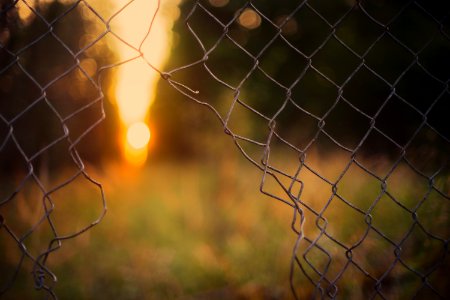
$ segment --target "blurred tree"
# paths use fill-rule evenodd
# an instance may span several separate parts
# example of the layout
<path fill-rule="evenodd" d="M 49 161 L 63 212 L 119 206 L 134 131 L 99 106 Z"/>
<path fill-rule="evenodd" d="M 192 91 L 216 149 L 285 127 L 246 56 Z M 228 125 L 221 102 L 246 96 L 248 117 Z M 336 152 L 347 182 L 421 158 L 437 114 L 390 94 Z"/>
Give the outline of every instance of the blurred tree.
<path fill-rule="evenodd" d="M 96 42 L 96 28 L 100 26 L 100 32 L 106 30 L 105 25 L 98 20 L 87 15 L 87 8 L 77 1 L 73 3 L 56 1 L 35 2 L 34 13 L 25 5 L 18 6 L 17 1 L 3 1 L 0 22 L 0 116 L 0 170 L 6 172 L 12 169 L 25 168 L 25 162 L 9 133 L 11 129 L 17 143 L 28 158 L 33 158 L 32 162 L 35 168 L 44 163 L 49 167 L 61 167 L 74 164 L 68 152 L 70 144 L 66 138 L 63 123 L 69 130 L 69 137 L 73 142 L 90 131 L 76 146 L 82 158 L 96 164 L 115 155 L 117 148 L 115 134 L 117 123 L 117 113 L 108 100 L 103 102 L 100 91 L 96 86 L 99 76 L 99 68 L 111 62 L 114 57 L 113 53 L 102 39 Z M 112 73 L 102 74 L 102 85 L 107 86 L 112 84 Z M 102 105 L 106 112 L 107 118 L 99 125 L 90 130 L 102 117 Z"/>
<path fill-rule="evenodd" d="M 368 131 L 372 121 L 382 133 L 373 130 L 361 146 L 359 154 L 397 157 L 402 154 L 401 147 L 408 145 L 408 153 L 412 156 L 425 152 L 436 158 L 439 165 L 448 153 L 449 129 L 445 115 L 449 110 L 449 93 L 447 89 L 450 42 L 445 19 L 448 15 L 449 3 L 418 1 L 384 1 L 366 0 L 357 2 L 352 0 L 329 1 L 311 0 L 299 8 L 300 1 L 219 1 L 181 2 L 182 15 L 173 28 L 177 38 L 166 71 L 201 60 L 207 52 L 207 59 L 202 63 L 173 72 L 172 78 L 199 92 L 198 99 L 213 105 L 224 118 L 230 106 L 234 89 L 239 89 L 241 101 L 260 113 L 262 116 L 240 106 L 246 113 L 239 114 L 236 107 L 228 125 L 238 131 L 246 127 L 245 136 L 263 141 L 267 135 L 269 120 L 276 116 L 276 133 L 300 149 L 304 149 L 321 126 L 336 141 L 350 149 L 355 149 Z M 204 123 L 197 108 L 161 100 L 183 97 L 165 83 L 161 83 L 158 98 L 151 111 L 151 116 L 160 127 L 157 131 L 167 140 L 159 145 L 161 152 L 179 154 L 194 153 L 209 143 L 216 132 L 209 132 L 211 126 Z M 180 122 L 191 129 L 188 135 L 178 135 Z M 337 146 L 321 134 L 331 147 L 320 147 L 325 151 L 333 151 Z M 289 89 L 292 101 L 282 109 Z M 213 75 L 224 83 L 220 85 Z M 425 117 L 428 124 L 422 126 Z M 254 69 L 257 60 L 259 68 Z M 246 9 L 251 13 L 244 15 Z"/>

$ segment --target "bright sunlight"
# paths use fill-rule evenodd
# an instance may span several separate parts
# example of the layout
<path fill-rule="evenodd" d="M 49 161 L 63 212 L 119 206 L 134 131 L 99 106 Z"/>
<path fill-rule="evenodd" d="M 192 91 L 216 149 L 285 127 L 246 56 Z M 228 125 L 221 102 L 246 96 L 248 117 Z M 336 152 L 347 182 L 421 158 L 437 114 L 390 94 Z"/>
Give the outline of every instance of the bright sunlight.
<path fill-rule="evenodd" d="M 127 131 L 127 141 L 129 145 L 136 149 L 140 149 L 146 147 L 150 139 L 150 131 L 148 127 L 145 123 L 141 122 L 136 122 L 138 123 L 134 123 L 130 126 L 129 127 Z"/>
<path fill-rule="evenodd" d="M 148 111 L 154 99 L 156 86 L 159 79 L 159 73 L 151 68 L 161 69 L 170 53 L 172 34 L 171 28 L 173 23 L 179 16 L 179 11 L 173 3 L 177 0 L 161 2 L 160 10 L 152 25 L 149 35 L 147 36 L 148 30 L 152 22 L 152 18 L 158 7 L 158 1 L 139 0 L 133 2 L 112 21 L 112 29 L 127 45 L 120 41 L 115 46 L 121 61 L 132 60 L 118 68 L 115 94 L 120 117 L 123 124 L 121 142 L 125 159 L 133 165 L 143 165 L 147 157 L 148 145 L 151 136 L 148 124 Z M 126 3 L 121 0 L 115 1 L 117 7 L 123 7 Z M 171 11 L 165 8 L 170 3 Z M 139 50 L 144 57 L 139 57 Z"/>

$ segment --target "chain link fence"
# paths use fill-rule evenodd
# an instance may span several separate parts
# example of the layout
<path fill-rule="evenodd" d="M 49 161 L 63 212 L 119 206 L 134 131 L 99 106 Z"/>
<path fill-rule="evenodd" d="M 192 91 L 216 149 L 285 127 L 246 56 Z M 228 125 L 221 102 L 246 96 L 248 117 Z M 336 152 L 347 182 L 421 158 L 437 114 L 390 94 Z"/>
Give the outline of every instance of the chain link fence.
<path fill-rule="evenodd" d="M 53 298 L 57 298 L 52 289 L 58 278 L 47 265 L 51 254 L 61 248 L 64 241 L 75 238 L 100 222 L 106 211 L 106 205 L 101 184 L 88 174 L 84 160 L 80 156 L 81 141 L 104 119 L 103 99 L 100 70 L 95 76 L 86 66 L 87 52 L 102 36 L 97 37 L 84 45 L 77 45 L 78 40 L 84 33 L 84 28 L 70 28 L 70 22 L 78 22 L 82 15 L 77 10 L 81 6 L 91 9 L 87 3 L 72 3 L 2 0 L 0 16 L 0 93 L 1 97 L 0 122 L 1 191 L 0 195 L 0 245 L 2 249 L 1 260 L 0 295 L 11 296 L 7 292 L 18 276 L 28 277 L 26 289 L 31 289 L 33 281 L 36 289 Z M 99 215 L 92 218 L 90 223 L 80 225 L 66 224 L 54 213 L 62 206 L 76 206 L 74 197 L 60 191 L 70 191 L 70 186 L 78 181 L 88 190 L 91 186 L 98 191 Z M 104 49 L 100 53 L 106 56 Z M 67 42 L 69 34 L 71 39 Z"/>
<path fill-rule="evenodd" d="M 106 155 L 92 150 L 108 146 L 116 124 L 99 125 L 113 110 L 103 96 L 112 81 L 109 71 L 132 60 L 144 59 L 152 70 L 159 73 L 166 84 L 159 87 L 166 103 L 180 95 L 206 107 L 214 113 L 245 158 L 261 171 L 260 192 L 292 208 L 292 230 L 296 238 L 291 254 L 290 283 L 294 298 L 421 298 L 444 299 L 448 296 L 449 180 L 449 127 L 446 119 L 449 109 L 449 67 L 450 34 L 449 5 L 443 1 L 309 1 L 183 1 L 180 5 L 181 17 L 174 27 L 175 38 L 169 63 L 163 72 L 154 67 L 140 51 L 153 22 L 139 47 L 129 44 L 109 26 L 134 0 L 115 11 L 99 12 L 93 1 L 23 1 L 2 0 L 0 20 L 0 83 L 1 101 L 0 150 L 2 186 L 0 202 L 0 246 L 20 250 L 4 252 L 0 294 L 6 293 L 22 269 L 32 271 L 35 287 L 56 299 L 53 289 L 57 278 L 47 265 L 47 258 L 67 240 L 82 234 L 100 221 L 106 211 L 102 186 L 89 175 L 84 161 L 95 161 Z M 55 209 L 65 201 L 78 201 L 69 196 L 59 200 L 58 194 L 78 179 L 99 190 L 99 214 L 89 223 L 74 229 L 57 220 Z M 112 37 L 132 50 L 136 56 L 120 62 L 103 41 Z M 69 23 L 77 18 L 85 20 L 85 26 L 75 30 Z M 174 146 L 185 147 L 190 141 L 178 137 Z M 159 114 L 170 121 L 176 109 Z M 157 9 L 147 16 L 152 21 L 158 13 Z M 178 114 L 190 113 L 183 105 Z M 72 172 L 60 172 L 61 165 Z M 198 127 L 207 131 L 207 123 Z"/>
<path fill-rule="evenodd" d="M 282 1 L 278 3 L 226 1 L 200 1 L 193 3 L 185 2 L 182 6 L 186 15 L 184 28 L 179 27 L 179 49 L 190 49 L 184 54 L 174 51 L 179 66 L 164 74 L 170 84 L 182 94 L 212 110 L 244 156 L 262 171 L 261 192 L 293 208 L 292 230 L 297 236 L 291 262 L 291 287 L 295 298 L 425 298 L 446 298 L 448 291 L 443 279 L 448 268 L 448 167 L 449 133 L 444 111 L 449 109 L 448 70 L 439 66 L 448 65 L 449 35 L 448 19 L 449 6 L 443 2 L 407 1 L 392 3 L 373 1 Z M 170 82 L 173 77 L 183 83 Z M 183 37 L 188 30 L 190 37 Z"/>

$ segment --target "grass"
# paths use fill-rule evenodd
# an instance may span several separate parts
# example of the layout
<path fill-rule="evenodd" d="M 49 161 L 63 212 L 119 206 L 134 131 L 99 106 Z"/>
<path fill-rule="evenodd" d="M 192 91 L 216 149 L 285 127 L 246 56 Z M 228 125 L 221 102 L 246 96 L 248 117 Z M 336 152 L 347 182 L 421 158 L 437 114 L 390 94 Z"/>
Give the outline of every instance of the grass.
<path fill-rule="evenodd" d="M 108 212 L 105 219 L 97 226 L 78 237 L 64 242 L 62 248 L 51 255 L 48 264 L 59 278 L 54 291 L 63 299 L 292 299 L 289 284 L 289 263 L 296 236 L 291 230 L 292 209 L 259 193 L 260 172 L 235 154 L 225 153 L 219 159 L 180 163 L 151 160 L 146 168 L 139 170 L 116 165 L 109 166 L 94 176 L 103 182 L 108 201 Z M 414 227 L 411 236 L 404 237 L 413 221 L 412 216 L 385 194 L 380 197 L 371 212 L 373 225 L 387 237 L 404 248 L 401 257 L 406 265 L 398 264 L 389 272 L 389 268 L 395 259 L 395 247 L 372 229 L 366 234 L 367 225 L 362 214 L 356 212 L 348 203 L 365 211 L 370 209 L 381 190 L 380 183 L 353 164 L 345 178 L 338 184 L 338 193 L 346 202 L 332 195 L 330 187 L 308 170 L 303 169 L 298 176 L 305 182 L 301 200 L 319 212 L 330 201 L 323 215 L 328 221 L 326 232 L 345 246 L 340 246 L 321 234 L 316 224 L 316 216 L 306 209 L 305 234 L 329 251 L 333 257 L 331 261 L 315 247 L 305 256 L 319 270 L 326 270 L 328 280 L 339 278 L 339 271 L 346 268 L 342 280 L 336 283 L 343 298 L 361 299 L 369 297 L 376 283 L 352 264 L 346 267 L 345 249 L 356 245 L 364 237 L 364 241 L 353 250 L 353 260 L 376 279 L 385 276 L 383 290 L 389 299 L 410 298 L 421 285 L 421 278 L 406 268 L 412 268 L 426 275 L 437 261 L 442 261 L 443 244 L 438 240 L 431 238 L 418 226 Z M 55 206 L 54 219 L 60 234 L 73 232 L 95 220 L 102 210 L 98 189 L 81 178 L 72 184 L 54 194 Z M 427 192 L 426 185 L 402 164 L 389 179 L 388 190 L 404 207 L 414 207 Z M 417 212 L 425 229 L 448 240 L 448 201 L 434 192 Z M 38 217 L 39 202 L 33 204 L 37 187 L 26 186 L 15 202 L 3 208 L 4 213 L 19 214 L 23 231 Z M 33 290 L 29 272 L 30 263 L 27 259 L 17 281 L 4 299 L 38 299 L 39 293 Z M 344 166 L 342 156 L 308 161 L 316 169 L 332 178 L 338 175 Z M 10 273 L 15 267 L 19 252 L 16 245 L 0 231 L 0 246 L 5 249 L 4 263 Z M 46 248 L 48 240 L 48 228 L 41 226 L 26 241 L 31 252 Z M 448 270 L 448 257 L 439 268 L 427 278 L 441 292 L 446 292 L 445 274 Z M 295 281 L 300 295 L 307 296 L 313 291 L 297 267 Z M 304 262 L 306 274 L 318 279 L 311 268 Z M 281 191 L 268 181 L 266 188 L 274 193 Z M 446 179 L 440 179 L 441 188 L 449 193 Z M 430 291 L 422 289 L 418 295 L 434 296 Z M 303 242 L 299 251 L 305 251 L 308 244 Z M 293 166 L 281 164 L 287 170 Z"/>
<path fill-rule="evenodd" d="M 62 298 L 99 299 L 161 299 L 211 297 L 208 295 L 230 295 L 235 296 L 260 293 L 283 295 L 287 293 L 289 253 L 293 244 L 292 235 L 288 229 L 290 219 L 290 210 L 267 199 L 261 199 L 257 193 L 258 184 L 252 179 L 259 175 L 257 171 L 247 165 L 242 170 L 240 164 L 229 159 L 225 162 L 209 162 L 203 165 L 191 163 L 179 164 L 159 162 L 151 163 L 143 170 L 126 169 L 120 166 L 111 166 L 101 175 L 108 200 L 108 212 L 105 219 L 98 225 L 75 239 L 63 242 L 62 248 L 50 256 L 49 265 L 59 278 L 55 291 Z M 70 233 L 93 221 L 101 211 L 98 190 L 81 178 L 71 185 L 54 194 L 55 205 L 54 220 L 60 233 Z M 24 283 L 29 274 L 22 272 L 18 285 L 6 295 L 30 298 L 35 294 L 29 281 Z M 35 242 L 33 247 L 43 249 L 46 245 L 43 238 Z M 237 170 L 244 175 L 237 178 L 233 175 Z M 37 237 L 41 234 L 37 232 L 31 236 Z M 16 248 L 12 243 L 9 248 Z M 28 283 L 30 288 L 23 288 Z"/>

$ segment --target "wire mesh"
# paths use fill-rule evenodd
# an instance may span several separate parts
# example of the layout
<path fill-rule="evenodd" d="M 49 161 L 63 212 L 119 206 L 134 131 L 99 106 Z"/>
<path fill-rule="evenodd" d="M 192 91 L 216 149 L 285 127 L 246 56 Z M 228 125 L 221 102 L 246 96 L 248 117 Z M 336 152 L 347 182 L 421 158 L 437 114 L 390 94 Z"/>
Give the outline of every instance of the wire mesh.
<path fill-rule="evenodd" d="M 87 171 L 89 164 L 98 163 L 102 156 L 113 154 L 99 148 L 113 147 L 113 136 L 108 134 L 111 128 L 99 127 L 104 121 L 108 104 L 104 102 L 104 92 L 111 83 L 109 70 L 143 56 L 140 49 L 129 44 L 111 30 L 110 24 L 133 0 L 109 13 L 105 20 L 98 11 L 99 3 L 95 1 L 96 9 L 87 1 L 25 1 L 1 0 L 0 5 L 0 95 L 1 100 L 0 117 L 0 159 L 2 184 L 0 196 L 0 243 L 2 250 L 1 258 L 0 295 L 10 296 L 9 291 L 18 277 L 31 273 L 35 288 L 47 298 L 57 298 L 54 288 L 58 278 L 48 264 L 50 255 L 60 249 L 65 241 L 72 239 L 86 232 L 102 220 L 107 210 L 103 187 Z M 72 189 L 74 185 L 97 194 L 97 216 L 83 217 L 78 203 L 83 196 Z M 119 62 L 104 40 L 111 37 L 133 50 L 136 56 Z M 61 209 L 72 210 L 76 220 L 65 219 L 58 213 Z M 115 124 L 109 124 L 113 130 Z"/>
<path fill-rule="evenodd" d="M 6 293 L 25 263 L 31 262 L 35 287 L 56 299 L 53 289 L 57 278 L 47 265 L 49 255 L 60 248 L 64 240 L 73 238 L 88 230 L 103 218 L 106 208 L 102 186 L 89 175 L 78 150 L 104 118 L 104 84 L 107 71 L 133 60 L 142 59 L 169 84 L 170 89 L 208 108 L 214 113 L 245 158 L 261 170 L 260 192 L 292 208 L 292 230 L 296 236 L 290 267 L 290 285 L 295 298 L 420 298 L 424 297 L 445 298 L 448 291 L 446 281 L 448 270 L 449 133 L 446 119 L 450 92 L 448 87 L 449 9 L 444 1 L 401 1 L 393 3 L 345 0 L 325 3 L 317 0 L 267 2 L 214 0 L 181 2 L 183 22 L 175 26 L 180 41 L 174 45 L 168 71 L 163 72 L 153 67 L 143 54 L 141 48 L 151 29 L 151 24 L 140 46 L 133 46 L 116 34 L 110 25 L 134 0 L 104 18 L 88 0 L 46 3 L 2 0 L 0 17 L 1 131 L 0 149 L 5 178 L 9 178 L 0 200 L 0 234 L 19 248 L 19 258 L 2 280 L 0 294 Z M 85 226 L 66 234 L 60 233 L 54 221 L 55 196 L 80 178 L 99 190 L 100 209 L 98 218 Z M 90 58 L 92 50 L 110 36 L 134 51 L 135 56 L 126 61 L 119 61 L 103 50 L 95 57 L 107 57 L 93 73 L 85 59 Z M 64 38 L 63 22 L 75 14 L 89 14 L 99 26 L 82 29 L 79 38 L 91 30 L 90 38 L 74 45 Z M 14 228 L 10 225 L 18 220 L 20 194 L 34 194 L 38 214 Z M 29 12 L 40 29 L 29 34 L 22 45 L 13 43 L 13 37 L 24 30 L 19 25 L 18 7 Z M 73 172 L 54 186 L 49 185 L 46 173 L 59 174 L 47 161 L 56 153 L 68 154 L 54 158 L 72 167 Z M 68 91 L 73 83 L 72 72 L 91 89 L 90 98 L 74 93 L 67 102 L 68 94 L 51 91 L 58 84 Z M 48 232 L 43 246 L 27 245 L 45 224 Z M 35 52 L 45 56 L 46 47 L 35 50 L 42 44 L 60 48 L 61 57 L 36 57 Z M 73 126 L 71 122 L 81 122 L 84 127 Z M 325 165 L 333 164 L 332 173 Z M 158 9 L 148 17 L 154 19 Z M 94 112 L 82 114 L 92 108 Z"/>
<path fill-rule="evenodd" d="M 441 280 L 448 268 L 448 202 L 448 154 L 449 144 L 448 125 L 438 110 L 448 111 L 448 73 L 436 65 L 441 63 L 447 65 L 449 60 L 443 58 L 448 52 L 448 5 L 442 2 L 404 1 L 389 4 L 375 1 L 339 1 L 332 3 L 312 1 L 281 1 L 273 4 L 256 1 L 200 1 L 183 3 L 186 29 L 179 28 L 180 37 L 188 31 L 192 38 L 179 39 L 191 53 L 174 52 L 183 57 L 173 64 L 179 64 L 164 75 L 173 88 L 214 112 L 243 155 L 262 171 L 260 189 L 262 193 L 293 207 L 292 231 L 298 236 L 292 253 L 290 282 L 294 298 L 410 298 L 419 297 L 445 298 L 449 291 Z M 252 119 L 254 130 L 242 128 Z M 334 164 L 332 175 L 325 164 Z M 368 183 L 358 187 L 360 179 Z M 172 77 L 183 83 L 172 82 Z M 402 192 L 406 187 L 411 193 Z"/>

